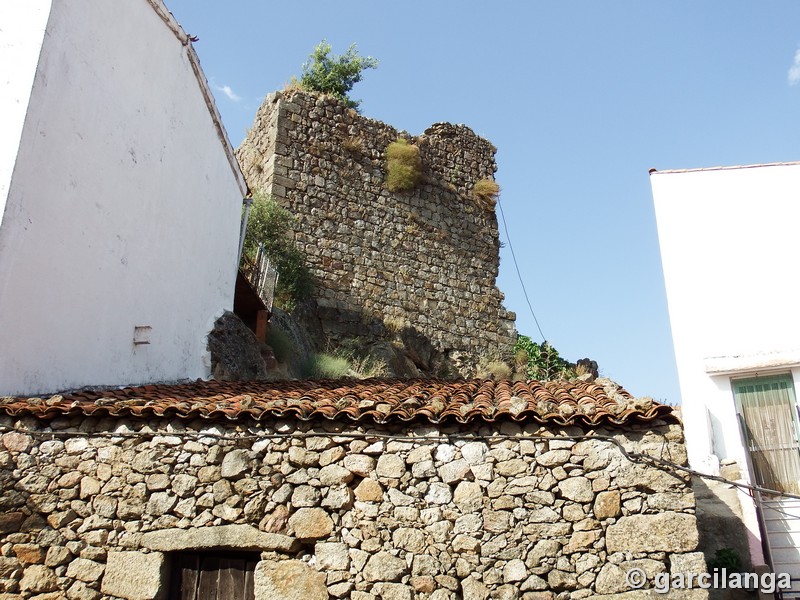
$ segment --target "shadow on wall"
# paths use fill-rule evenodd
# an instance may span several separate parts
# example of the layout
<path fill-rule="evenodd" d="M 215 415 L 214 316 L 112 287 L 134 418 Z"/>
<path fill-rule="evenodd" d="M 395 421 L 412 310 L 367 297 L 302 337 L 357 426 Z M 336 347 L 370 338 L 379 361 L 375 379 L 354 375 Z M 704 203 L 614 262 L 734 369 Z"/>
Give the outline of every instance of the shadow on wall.
<path fill-rule="evenodd" d="M 750 563 L 749 552 L 749 533 L 743 522 L 737 488 L 719 482 L 693 477 L 692 481 L 697 507 L 697 521 L 699 533 L 698 550 L 703 552 L 707 562 L 713 564 L 714 556 L 731 555 L 724 549 L 729 549 L 740 559 L 742 572 L 751 572 L 753 567 Z M 728 600 L 751 599 L 756 597 L 755 592 L 733 589 L 709 590 L 709 599 L 714 600 Z"/>
<path fill-rule="evenodd" d="M 468 354 L 453 350 L 443 352 L 436 349 L 429 338 L 408 322 L 381 319 L 363 312 L 335 309 L 322 309 L 326 320 L 319 319 L 320 309 L 313 301 L 297 307 L 293 315 L 274 307 L 265 344 L 261 342 L 237 315 L 228 312 L 218 320 L 208 338 L 213 378 L 221 380 L 273 380 L 346 377 L 435 378 L 449 379 L 472 375 L 476 367 L 475 360 Z"/>
<path fill-rule="evenodd" d="M 374 376 L 408 378 L 451 378 L 471 375 L 475 367 L 459 353 L 451 350 L 439 351 L 429 338 L 410 322 L 396 318 L 381 318 L 367 311 L 318 304 L 314 299 L 298 306 L 292 315 L 281 313 L 273 321 L 273 328 L 288 334 L 293 344 L 302 349 L 295 358 L 307 361 L 314 354 L 327 353 L 348 358 L 355 363 L 378 362 L 386 366 Z M 313 375 L 304 368 L 306 376 Z"/>

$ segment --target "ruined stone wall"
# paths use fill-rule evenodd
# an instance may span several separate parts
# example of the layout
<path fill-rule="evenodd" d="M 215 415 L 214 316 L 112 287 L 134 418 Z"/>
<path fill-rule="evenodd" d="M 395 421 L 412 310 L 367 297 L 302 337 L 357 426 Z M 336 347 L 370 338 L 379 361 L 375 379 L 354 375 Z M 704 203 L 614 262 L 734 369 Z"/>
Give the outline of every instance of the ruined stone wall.
<path fill-rule="evenodd" d="M 440 353 L 468 353 L 474 364 L 478 357 L 508 356 L 515 340 L 514 315 L 502 307 L 503 294 L 495 286 L 499 263 L 499 243 L 496 214 L 473 197 L 472 188 L 480 179 L 493 179 L 495 147 L 463 125 L 435 124 L 416 138 L 346 108 L 334 99 L 295 90 L 270 94 L 258 112 L 253 127 L 237 154 L 251 189 L 264 189 L 299 218 L 296 240 L 304 250 L 317 281 L 317 315 L 321 318 L 324 334 L 334 341 L 353 336 L 382 337 L 388 324 L 406 323 L 424 335 Z M 424 179 L 414 190 L 390 193 L 385 187 L 385 148 L 403 135 L 420 148 Z"/>
<path fill-rule="evenodd" d="M 431 425 L 357 426 L 348 423 L 271 421 L 218 424 L 202 421 L 60 418 L 48 423 L 2 417 L 0 444 L 0 596 L 5 600 L 27 598 L 134 599 L 161 598 L 168 585 L 169 563 L 178 551 L 218 549 L 256 551 L 255 592 L 258 600 L 350 598 L 355 600 L 520 598 L 529 600 L 574 599 L 628 592 L 624 573 L 635 566 L 645 572 L 651 589 L 655 575 L 666 571 L 704 572 L 705 566 L 697 547 L 694 497 L 683 475 L 627 461 L 615 445 L 600 439 L 574 441 L 562 436 L 588 433 L 576 427 L 562 430 L 512 424 L 437 428 Z M 681 462 L 686 458 L 680 426 L 655 423 L 644 429 L 593 430 L 592 435 L 612 434 L 628 449 Z M 706 597 L 699 590 L 686 592 L 681 597 Z M 549 439 L 524 439 L 535 434 Z"/>

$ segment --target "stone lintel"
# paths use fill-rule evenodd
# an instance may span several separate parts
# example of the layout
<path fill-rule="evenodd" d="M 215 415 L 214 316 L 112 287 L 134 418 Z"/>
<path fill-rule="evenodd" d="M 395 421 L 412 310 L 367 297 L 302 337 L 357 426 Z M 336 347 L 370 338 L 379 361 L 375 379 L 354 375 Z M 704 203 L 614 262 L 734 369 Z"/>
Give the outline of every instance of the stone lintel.
<path fill-rule="evenodd" d="M 281 534 L 265 533 L 249 525 L 241 524 L 181 529 L 172 529 L 149 532 L 142 535 L 140 544 L 144 548 L 165 552 L 190 550 L 225 549 L 234 549 L 256 551 L 266 551 L 293 552 L 299 549 L 299 543 L 295 538 Z"/>

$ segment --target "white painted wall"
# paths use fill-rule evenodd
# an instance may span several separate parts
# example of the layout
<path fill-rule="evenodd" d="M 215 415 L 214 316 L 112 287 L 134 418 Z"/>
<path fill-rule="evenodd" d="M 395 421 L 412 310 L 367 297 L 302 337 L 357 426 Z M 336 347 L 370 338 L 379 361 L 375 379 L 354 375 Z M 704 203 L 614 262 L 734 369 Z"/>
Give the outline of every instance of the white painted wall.
<path fill-rule="evenodd" d="M 715 461 L 710 455 L 745 463 L 730 384 L 730 377 L 770 372 L 793 372 L 797 386 L 800 375 L 800 321 L 795 284 L 800 216 L 800 163 L 712 169 L 654 172 L 651 178 L 672 331 L 680 381 L 690 463 L 707 469 Z"/>
<path fill-rule="evenodd" d="M 653 172 L 651 176 L 668 304 L 683 404 L 682 409 L 690 465 L 703 472 L 717 473 L 720 460 L 733 459 L 744 469 L 744 479 L 753 483 L 747 471 L 747 459 L 739 428 L 730 379 L 777 373 L 792 373 L 796 391 L 800 389 L 800 337 L 796 277 L 798 226 L 800 222 L 800 162 L 742 167 Z M 754 563 L 762 562 L 759 525 L 753 502 L 742 498 L 743 520 L 749 532 L 750 553 Z"/>
<path fill-rule="evenodd" d="M 8 192 L 24 122 L 51 4 L 51 0 L 4 0 L 0 4 L 0 72 L 0 116 L 3 134 L 0 138 L 0 223 L 2 223 Z"/>
<path fill-rule="evenodd" d="M 206 334 L 223 310 L 232 308 L 241 203 L 245 190 L 241 174 L 226 154 L 225 135 L 215 126 L 213 102 L 209 108 L 202 91 L 208 87 L 192 70 L 192 46 L 185 46 L 146 0 L 55 0 L 53 5 L 30 100 L 0 235 L 0 395 L 40 394 L 84 386 L 107 386 L 208 377 Z M 133 345 L 135 326 L 151 326 L 149 345 Z"/>

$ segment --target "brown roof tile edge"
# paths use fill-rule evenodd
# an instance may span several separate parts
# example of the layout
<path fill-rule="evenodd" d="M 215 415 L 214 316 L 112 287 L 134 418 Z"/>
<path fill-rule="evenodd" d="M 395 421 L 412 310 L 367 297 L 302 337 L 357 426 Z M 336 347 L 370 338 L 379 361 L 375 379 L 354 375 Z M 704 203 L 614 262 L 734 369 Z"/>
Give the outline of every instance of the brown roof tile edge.
<path fill-rule="evenodd" d="M 16 417 L 29 416 L 45 419 L 67 416 L 81 416 L 128 418 L 172 418 L 240 421 L 286 418 L 306 421 L 320 418 L 340 421 L 386 423 L 394 422 L 471 423 L 506 421 L 557 425 L 620 426 L 632 423 L 647 423 L 659 419 L 670 422 L 679 422 L 671 407 L 646 398 L 638 400 L 609 380 L 590 382 L 565 382 L 466 380 L 462 381 L 374 379 L 370 380 L 317 380 L 274 382 L 253 381 L 247 382 L 208 381 L 171 385 L 149 385 L 107 390 L 76 391 L 44 398 L 0 398 L 0 412 Z"/>

